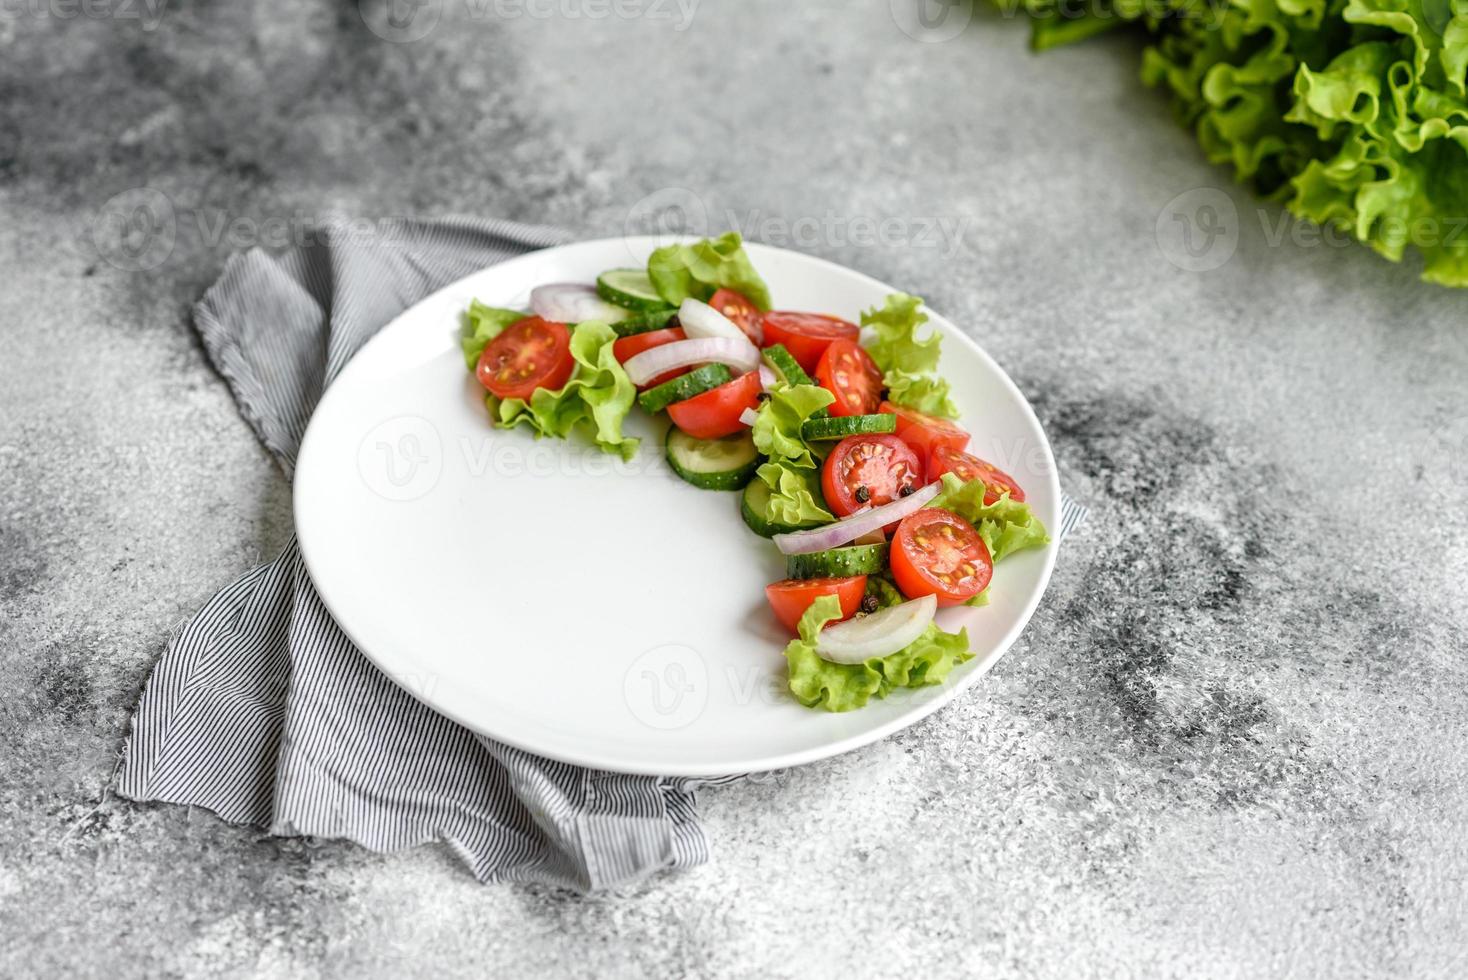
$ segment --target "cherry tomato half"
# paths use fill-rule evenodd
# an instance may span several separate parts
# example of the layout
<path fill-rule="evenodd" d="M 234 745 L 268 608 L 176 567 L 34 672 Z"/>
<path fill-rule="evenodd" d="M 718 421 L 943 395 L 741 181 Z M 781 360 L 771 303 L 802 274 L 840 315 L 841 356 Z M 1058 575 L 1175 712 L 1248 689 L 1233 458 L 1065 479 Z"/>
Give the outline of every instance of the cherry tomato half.
<path fill-rule="evenodd" d="M 840 603 L 842 620 L 851 617 L 858 609 L 864 595 L 867 576 L 860 576 L 805 579 L 786 579 L 766 586 L 767 599 L 776 618 L 794 634 L 798 632 L 798 621 L 809 606 L 820 596 L 835 595 Z"/>
<path fill-rule="evenodd" d="M 658 329 L 616 339 L 613 345 L 613 354 L 619 363 L 624 363 L 632 357 L 646 350 L 679 340 L 687 339 L 684 331 L 677 327 Z M 669 371 L 655 377 L 638 389 L 644 390 L 662 383 L 680 375 L 691 369 L 683 368 Z"/>
<path fill-rule="evenodd" d="M 982 592 L 992 579 L 993 565 L 987 546 L 971 524 L 944 508 L 922 508 L 901 521 L 893 538 L 890 554 L 890 564 L 894 580 L 904 596 L 910 599 L 932 594 L 936 596 L 939 606 L 955 605 Z"/>
<path fill-rule="evenodd" d="M 896 415 L 896 435 L 909 445 L 928 464 L 928 470 L 932 470 L 931 460 L 934 453 L 939 447 L 961 452 L 971 439 L 969 433 L 949 420 L 883 401 L 878 410 L 883 413 L 892 413 Z M 937 478 L 941 473 L 933 472 L 932 478 Z"/>
<path fill-rule="evenodd" d="M 976 479 L 983 481 L 986 487 L 985 504 L 991 504 L 998 500 L 1001 494 L 1008 490 L 1011 499 L 1017 502 L 1025 502 L 1025 494 L 1012 477 L 986 461 L 967 453 L 940 447 L 934 451 L 930 464 L 930 477 L 937 480 L 945 473 L 952 472 L 966 483 Z"/>
<path fill-rule="evenodd" d="M 744 426 L 739 417 L 746 408 L 757 408 L 761 385 L 758 371 L 750 372 L 724 384 L 691 398 L 668 405 L 667 411 L 674 424 L 689 435 L 699 439 L 714 439 L 740 431 Z"/>
<path fill-rule="evenodd" d="M 848 340 L 834 340 L 828 346 L 816 365 L 815 376 L 820 384 L 835 395 L 836 399 L 829 407 L 830 415 L 837 416 L 868 414 L 875 412 L 882 401 L 883 378 L 880 370 L 870 357 L 857 342 Z"/>
<path fill-rule="evenodd" d="M 762 344 L 762 313 L 751 301 L 741 294 L 733 290 L 720 288 L 711 297 L 708 304 L 738 326 L 757 346 Z"/>
<path fill-rule="evenodd" d="M 881 506 L 922 485 L 923 466 L 916 454 L 893 434 L 870 434 L 847 437 L 836 444 L 823 465 L 822 486 L 827 505 L 839 516 L 846 516 L 865 506 Z"/>
<path fill-rule="evenodd" d="M 859 335 L 859 328 L 850 322 L 822 314 L 782 311 L 770 311 L 763 315 L 764 345 L 783 344 L 806 373 L 813 373 L 828 344 L 834 340 L 843 339 L 855 342 Z"/>
<path fill-rule="evenodd" d="M 528 398 L 536 388 L 559 389 L 567 382 L 574 367 L 574 360 L 569 350 L 570 333 L 566 325 L 533 316 L 519 320 L 508 326 L 489 342 L 482 353 L 475 374 L 482 385 L 499 398 Z"/>

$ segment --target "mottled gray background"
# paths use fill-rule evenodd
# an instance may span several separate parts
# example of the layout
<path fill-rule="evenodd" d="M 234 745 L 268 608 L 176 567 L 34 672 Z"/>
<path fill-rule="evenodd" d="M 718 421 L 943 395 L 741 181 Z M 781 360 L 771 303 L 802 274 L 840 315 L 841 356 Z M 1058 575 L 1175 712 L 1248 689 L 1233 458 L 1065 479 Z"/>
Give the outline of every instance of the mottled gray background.
<path fill-rule="evenodd" d="M 581 975 L 829 975 L 1455 977 L 1468 970 L 1465 673 L 1468 295 L 1417 283 L 1415 268 L 1316 240 L 1233 187 L 1135 78 L 1140 42 L 1121 36 L 1034 58 L 1019 23 L 983 15 L 943 43 L 919 43 L 898 29 L 886 3 L 702 0 L 688 22 L 671 6 L 606 20 L 441 0 L 442 21 L 416 43 L 384 43 L 354 5 L 317 0 L 66 6 L 66 0 L 19 0 L 0 8 L 0 611 L 0 975 L 436 976 L 455 972 Z M 669 186 L 696 193 L 715 224 L 826 256 L 923 294 L 982 341 L 1035 401 L 1057 447 L 1066 486 L 1095 507 L 1024 639 L 977 691 L 913 729 L 861 752 L 705 796 L 714 862 L 623 895 L 584 899 L 523 887 L 480 887 L 439 849 L 379 857 L 350 846 L 273 840 L 176 807 L 126 805 L 106 792 L 135 698 L 170 628 L 289 536 L 289 489 L 248 431 L 188 327 L 188 308 L 234 246 L 335 211 L 366 215 L 471 212 L 562 225 L 589 236 L 620 233 L 635 202 Z M 173 250 L 129 252 L 108 222 L 147 185 L 175 207 Z M 852 223 L 899 219 L 880 244 L 852 240 Z M 962 227 L 949 241 L 921 241 L 919 215 Z M 803 219 L 801 241 L 771 221 Z"/>

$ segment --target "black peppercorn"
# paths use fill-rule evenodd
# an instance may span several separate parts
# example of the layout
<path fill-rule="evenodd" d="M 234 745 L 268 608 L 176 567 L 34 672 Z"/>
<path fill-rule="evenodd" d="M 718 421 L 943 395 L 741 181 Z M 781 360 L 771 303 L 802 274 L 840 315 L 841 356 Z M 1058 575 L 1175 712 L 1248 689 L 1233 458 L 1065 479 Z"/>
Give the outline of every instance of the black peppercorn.
<path fill-rule="evenodd" d="M 860 503 L 866 503 L 871 499 L 871 494 L 868 488 L 864 484 L 857 487 L 854 495 L 856 500 Z"/>
<path fill-rule="evenodd" d="M 877 597 L 873 595 L 865 595 L 861 602 L 861 610 L 867 613 L 873 613 L 877 611 L 879 606 Z"/>
<path fill-rule="evenodd" d="M 906 497 L 910 495 L 914 492 L 914 487 L 908 485 L 902 487 L 899 491 L 899 495 L 902 497 Z"/>

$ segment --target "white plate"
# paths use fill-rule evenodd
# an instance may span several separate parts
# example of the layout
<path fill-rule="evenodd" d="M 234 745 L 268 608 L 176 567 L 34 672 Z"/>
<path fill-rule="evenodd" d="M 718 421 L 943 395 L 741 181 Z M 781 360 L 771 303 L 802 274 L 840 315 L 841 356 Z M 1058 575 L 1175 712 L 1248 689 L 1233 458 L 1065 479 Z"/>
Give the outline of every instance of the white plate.
<path fill-rule="evenodd" d="M 944 610 L 938 620 L 946 630 L 966 626 L 976 658 L 936 688 L 900 691 L 859 711 L 835 714 L 803 708 L 787 694 L 782 649 L 788 638 L 766 608 L 764 585 L 785 576 L 775 547 L 747 530 L 738 513 L 738 494 L 700 491 L 680 481 L 663 463 L 659 425 L 635 411 L 627 429 L 645 440 L 634 463 L 623 464 L 579 441 L 535 440 L 526 429 L 494 430 L 458 347 L 459 315 L 473 297 L 494 305 L 524 308 L 532 286 L 555 281 L 589 281 L 606 268 L 641 265 L 658 241 L 634 238 L 585 242 L 536 252 L 472 275 L 427 298 L 391 323 L 352 360 L 317 407 L 300 452 L 294 486 L 295 524 L 309 572 L 333 616 L 366 656 L 417 698 L 473 730 L 547 757 L 614 771 L 675 775 L 714 775 L 798 765 L 854 749 L 914 723 L 973 685 L 1009 647 L 1037 606 L 1055 561 L 1056 545 L 1008 558 L 995 574 L 988 607 Z M 1014 475 L 1049 528 L 1059 527 L 1059 490 L 1049 444 L 1028 403 L 998 365 L 950 323 L 934 313 L 931 321 L 944 332 L 942 373 L 951 381 L 976 453 Z M 895 289 L 829 262 L 779 248 L 747 246 L 779 308 L 827 312 L 853 320 Z"/>

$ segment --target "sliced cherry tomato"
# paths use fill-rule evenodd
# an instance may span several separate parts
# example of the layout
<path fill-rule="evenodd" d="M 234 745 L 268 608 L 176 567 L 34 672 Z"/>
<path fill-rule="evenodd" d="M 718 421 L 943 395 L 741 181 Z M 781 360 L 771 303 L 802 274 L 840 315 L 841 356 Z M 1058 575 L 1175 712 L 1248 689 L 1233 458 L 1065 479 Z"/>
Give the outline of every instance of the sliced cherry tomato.
<path fill-rule="evenodd" d="M 482 385 L 499 398 L 528 398 L 536 388 L 559 389 L 567 382 L 575 365 L 569 348 L 570 333 L 566 325 L 533 316 L 516 321 L 507 327 L 486 346 L 478 362 L 476 374 Z"/>
<path fill-rule="evenodd" d="M 988 548 L 973 526 L 945 508 L 922 508 L 901 521 L 893 538 L 889 564 L 898 588 L 909 599 L 935 594 L 939 606 L 955 605 L 982 592 L 992 579 L 993 565 Z"/>
<path fill-rule="evenodd" d="M 882 400 L 882 372 L 857 342 L 848 340 L 831 341 L 817 363 L 815 375 L 820 384 L 836 396 L 836 400 L 829 407 L 830 414 L 836 416 L 867 414 L 875 413 Z"/>
<path fill-rule="evenodd" d="M 842 620 L 851 617 L 859 608 L 864 595 L 867 576 L 860 576 L 804 579 L 787 579 L 766 586 L 767 597 L 775 617 L 793 633 L 797 633 L 799 619 L 816 598 L 827 595 L 836 595 L 840 604 Z"/>
<path fill-rule="evenodd" d="M 892 413 L 896 415 L 896 435 L 909 445 L 928 465 L 929 472 L 933 470 L 931 462 L 933 454 L 939 447 L 961 452 L 970 440 L 970 433 L 948 420 L 883 400 L 879 408 L 881 413 Z M 931 478 L 937 478 L 941 473 L 933 472 Z"/>
<path fill-rule="evenodd" d="M 689 435 L 699 439 L 714 439 L 740 431 L 744 426 L 739 417 L 745 408 L 758 408 L 758 396 L 762 388 L 758 372 L 748 373 L 701 394 L 668 406 L 668 413 L 673 423 Z"/>
<path fill-rule="evenodd" d="M 782 311 L 770 311 L 763 315 L 764 345 L 783 344 L 806 373 L 813 373 L 829 342 L 839 339 L 857 341 L 860 329 L 850 322 L 822 314 Z"/>
<path fill-rule="evenodd" d="M 1001 494 L 1008 490 L 1011 499 L 1017 502 L 1025 502 L 1025 494 L 1012 477 L 986 461 L 967 453 L 940 447 L 934 451 L 930 464 L 930 477 L 937 480 L 945 473 L 951 472 L 966 482 L 977 479 L 983 481 L 986 487 L 985 504 L 991 504 L 998 500 Z"/>
<path fill-rule="evenodd" d="M 823 465 L 822 486 L 827 505 L 839 516 L 846 516 L 865 506 L 881 506 L 920 486 L 923 479 L 923 464 L 909 446 L 892 434 L 872 434 L 847 437 L 836 444 Z"/>
<path fill-rule="evenodd" d="M 624 363 L 637 354 L 649 349 L 679 340 L 687 339 L 682 328 L 673 327 L 636 334 L 616 340 L 613 345 L 613 354 L 619 363 Z M 689 368 L 682 368 L 669 371 L 655 377 L 640 387 L 640 391 L 652 387 L 685 373 Z"/>
<path fill-rule="evenodd" d="M 751 301 L 741 294 L 733 290 L 720 288 L 711 297 L 708 304 L 734 323 L 757 345 L 762 345 L 762 313 Z"/>

